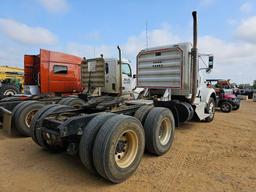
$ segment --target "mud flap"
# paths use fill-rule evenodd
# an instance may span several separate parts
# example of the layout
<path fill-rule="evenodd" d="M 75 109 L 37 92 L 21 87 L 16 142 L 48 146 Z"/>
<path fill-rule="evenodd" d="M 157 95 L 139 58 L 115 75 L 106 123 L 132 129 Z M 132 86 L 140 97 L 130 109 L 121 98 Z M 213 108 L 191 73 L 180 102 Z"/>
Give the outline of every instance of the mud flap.
<path fill-rule="evenodd" d="M 3 119 L 2 126 L 3 130 L 8 136 L 12 136 L 19 135 L 19 133 L 15 130 L 13 129 L 11 125 L 12 117 L 12 112 L 2 107 L 0 107 L 0 110 L 3 115 Z"/>

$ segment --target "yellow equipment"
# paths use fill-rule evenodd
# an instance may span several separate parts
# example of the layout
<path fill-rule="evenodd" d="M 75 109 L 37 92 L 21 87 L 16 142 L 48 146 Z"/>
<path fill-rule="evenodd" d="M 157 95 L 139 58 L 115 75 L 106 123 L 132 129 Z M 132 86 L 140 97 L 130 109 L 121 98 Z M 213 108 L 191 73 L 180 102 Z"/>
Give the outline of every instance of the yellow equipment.
<path fill-rule="evenodd" d="M 16 67 L 6 66 L 0 66 L 0 96 L 10 95 L 14 95 L 20 93 L 21 93 L 23 82 L 24 84 L 24 69 Z"/>

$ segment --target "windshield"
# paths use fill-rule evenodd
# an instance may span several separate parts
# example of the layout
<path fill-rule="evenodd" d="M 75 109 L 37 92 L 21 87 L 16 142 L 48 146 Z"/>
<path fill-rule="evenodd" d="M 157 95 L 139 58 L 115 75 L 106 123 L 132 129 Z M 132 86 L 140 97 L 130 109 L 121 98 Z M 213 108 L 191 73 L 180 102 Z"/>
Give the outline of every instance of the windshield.
<path fill-rule="evenodd" d="M 123 63 L 122 66 L 122 74 L 125 74 L 129 76 L 133 76 L 131 74 L 131 69 L 129 64 L 127 63 Z"/>

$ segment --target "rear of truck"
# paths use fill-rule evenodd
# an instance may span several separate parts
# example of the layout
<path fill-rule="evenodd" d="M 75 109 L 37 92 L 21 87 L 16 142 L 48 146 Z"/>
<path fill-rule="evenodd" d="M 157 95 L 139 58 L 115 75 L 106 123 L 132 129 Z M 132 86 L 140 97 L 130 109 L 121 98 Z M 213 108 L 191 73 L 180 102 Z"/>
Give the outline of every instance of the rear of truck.
<path fill-rule="evenodd" d="M 191 46 L 188 42 L 175 45 L 172 45 L 143 50 L 137 55 L 137 76 L 138 86 L 144 88 L 143 99 L 123 101 L 117 97 L 112 97 L 106 96 L 93 98 L 88 101 L 80 109 L 76 110 L 69 109 L 64 106 L 47 106 L 40 110 L 37 115 L 33 120 L 31 129 L 33 141 L 48 151 L 65 151 L 69 154 L 74 155 L 78 154 L 82 162 L 89 172 L 95 172 L 111 182 L 119 183 L 127 179 L 137 168 L 141 160 L 144 149 L 151 154 L 159 156 L 169 151 L 173 143 L 175 128 L 181 123 L 191 120 L 196 113 L 197 101 L 201 104 L 200 97 L 196 97 L 196 103 L 191 102 L 191 63 L 190 50 Z M 85 81 L 93 86 L 101 86 L 97 82 L 104 82 L 104 73 L 101 66 L 92 67 L 89 63 L 85 69 L 85 77 L 91 77 Z M 207 104 L 202 102 L 204 117 L 209 117 L 210 113 L 204 113 Z"/>
<path fill-rule="evenodd" d="M 179 44 L 153 48 L 142 50 L 137 57 L 137 86 L 145 89 L 139 100 L 123 100 L 118 97 L 108 97 L 110 96 L 92 98 L 78 110 L 74 110 L 70 109 L 65 106 L 57 106 L 53 105 L 42 108 L 33 119 L 31 125 L 32 135 L 33 141 L 43 148 L 50 151 L 65 151 L 72 155 L 78 154 L 84 166 L 92 173 L 97 173 L 104 178 L 114 183 L 119 183 L 124 181 L 134 173 L 138 167 L 143 156 L 144 150 L 153 155 L 159 156 L 168 152 L 172 145 L 174 138 L 175 127 L 182 123 L 192 119 L 195 113 L 201 120 L 211 121 L 214 116 L 214 99 L 210 96 L 215 93 L 210 89 L 205 89 L 205 100 L 201 99 L 198 89 L 198 56 L 196 46 L 191 48 L 191 44 L 187 43 L 181 43 Z M 86 79 L 89 85 L 98 81 L 105 82 L 102 76 L 99 75 L 102 70 L 97 71 L 98 67 L 95 68 L 89 65 L 87 67 L 87 77 L 95 77 Z M 193 13 L 194 18 L 197 16 Z M 118 74 L 121 76 L 122 72 Z"/>

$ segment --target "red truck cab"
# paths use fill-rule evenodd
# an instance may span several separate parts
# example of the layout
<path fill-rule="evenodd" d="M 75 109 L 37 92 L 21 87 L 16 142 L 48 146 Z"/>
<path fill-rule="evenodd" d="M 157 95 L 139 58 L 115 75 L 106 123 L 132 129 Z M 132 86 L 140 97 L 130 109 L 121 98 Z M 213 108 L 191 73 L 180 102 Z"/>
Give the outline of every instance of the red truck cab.
<path fill-rule="evenodd" d="M 75 56 L 63 53 L 41 49 L 39 55 L 24 55 L 24 93 L 29 95 L 52 94 L 56 94 L 58 95 L 76 93 L 81 92 L 83 89 L 81 82 L 81 68 L 82 58 Z"/>

